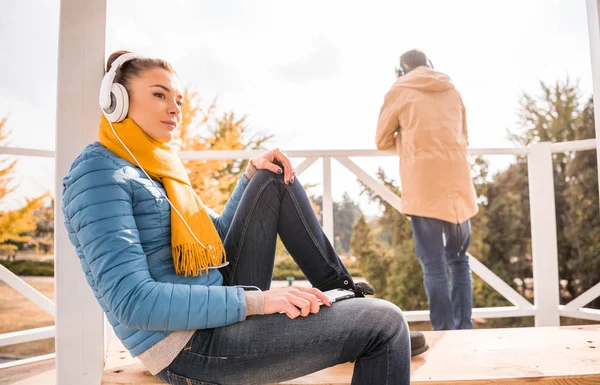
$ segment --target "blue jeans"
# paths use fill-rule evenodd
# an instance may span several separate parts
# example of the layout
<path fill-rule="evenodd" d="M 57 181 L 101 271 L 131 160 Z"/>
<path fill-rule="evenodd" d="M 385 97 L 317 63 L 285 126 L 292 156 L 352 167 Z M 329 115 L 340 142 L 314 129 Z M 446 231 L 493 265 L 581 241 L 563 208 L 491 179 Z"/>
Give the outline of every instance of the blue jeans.
<path fill-rule="evenodd" d="M 430 308 L 430 320 L 434 330 L 471 329 L 473 326 L 471 318 L 472 308 L 472 283 L 467 251 L 471 237 L 470 221 L 463 222 L 459 225 L 432 218 L 412 216 L 411 217 L 416 254 L 422 266 L 424 275 L 424 285 Z M 447 267 L 450 271 L 451 287 L 449 286 Z"/>
<path fill-rule="evenodd" d="M 352 384 L 410 384 L 410 343 L 408 327 L 402 312 L 394 304 L 378 299 L 355 298 L 335 303 L 331 308 L 321 307 L 319 313 L 293 320 L 282 314 L 249 317 L 246 321 L 219 328 L 197 330 L 188 344 L 168 367 L 158 376 L 171 384 L 266 384 L 293 379 L 344 362 L 355 362 Z M 324 290 L 334 287 L 353 287 L 352 280 L 318 223 L 302 185 L 297 181 L 286 186 L 283 177 L 261 169 L 253 177 L 244 193 L 224 242 L 230 264 L 222 270 L 226 285 L 253 285 L 268 291 L 273 271 L 276 240 L 278 235 L 311 284 Z"/>

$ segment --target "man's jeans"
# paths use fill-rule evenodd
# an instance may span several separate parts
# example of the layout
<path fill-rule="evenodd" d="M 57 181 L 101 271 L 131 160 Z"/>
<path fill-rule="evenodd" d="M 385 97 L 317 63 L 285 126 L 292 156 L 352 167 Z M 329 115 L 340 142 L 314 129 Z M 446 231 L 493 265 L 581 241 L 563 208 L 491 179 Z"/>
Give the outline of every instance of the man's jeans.
<path fill-rule="evenodd" d="M 463 222 L 459 225 L 432 218 L 411 216 L 416 253 L 423 269 L 425 289 L 429 303 L 430 311 L 430 320 L 434 330 L 471 329 L 473 326 L 471 318 L 472 308 L 472 283 L 467 251 L 471 237 L 470 221 Z M 449 285 L 447 267 L 450 269 L 451 287 Z"/>
<path fill-rule="evenodd" d="M 283 381 L 298 377 L 344 362 L 355 361 L 352 384 L 409 384 L 410 372 L 410 343 L 408 327 L 402 312 L 394 304 L 377 299 L 355 298 L 334 303 L 330 308 L 322 306 L 319 313 L 293 320 L 282 314 L 249 317 L 246 321 L 220 328 L 197 330 L 188 344 L 170 365 L 159 374 L 160 378 L 172 384 L 265 384 Z M 269 289 L 272 276 L 277 234 L 313 286 L 325 289 L 333 287 L 353 287 L 352 282 L 345 268 L 319 225 L 303 188 L 298 181 L 285 185 L 282 176 L 261 169 L 254 176 L 246 188 L 224 242 L 230 264 L 222 270 L 225 285 L 253 285 L 265 290 Z"/>

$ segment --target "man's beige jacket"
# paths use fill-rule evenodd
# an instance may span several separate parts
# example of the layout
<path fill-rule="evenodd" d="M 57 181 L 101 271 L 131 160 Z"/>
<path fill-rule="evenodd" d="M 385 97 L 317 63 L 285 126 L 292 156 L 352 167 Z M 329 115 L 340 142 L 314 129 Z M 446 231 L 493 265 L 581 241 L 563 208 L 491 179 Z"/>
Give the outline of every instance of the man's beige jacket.
<path fill-rule="evenodd" d="M 421 66 L 398 79 L 386 95 L 380 113 L 376 136 L 376 147 L 381 150 L 396 149 L 400 157 L 400 172 L 402 197 L 402 212 L 407 215 L 413 215 L 439 219 L 453 223 L 461 223 L 475 216 L 478 211 L 475 192 L 470 173 L 470 165 L 467 159 L 468 138 L 465 109 L 460 93 L 456 89 L 448 76 L 427 67 Z"/>

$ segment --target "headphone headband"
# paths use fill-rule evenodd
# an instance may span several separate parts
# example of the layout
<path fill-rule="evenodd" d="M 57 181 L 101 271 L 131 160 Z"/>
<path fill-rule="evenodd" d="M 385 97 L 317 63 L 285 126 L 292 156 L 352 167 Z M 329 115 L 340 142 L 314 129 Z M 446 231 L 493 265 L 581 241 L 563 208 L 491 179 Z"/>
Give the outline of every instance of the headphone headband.
<path fill-rule="evenodd" d="M 141 58 L 142 56 L 135 53 L 128 53 L 121 55 L 116 59 L 115 59 L 111 65 L 110 71 L 116 71 L 118 67 L 122 65 L 126 62 L 137 58 Z"/>
<path fill-rule="evenodd" d="M 401 59 L 402 58 L 399 58 L 396 65 L 395 70 L 396 77 L 398 78 L 408 73 L 412 69 L 408 69 L 405 65 L 402 64 Z M 433 69 L 434 69 L 433 63 L 428 58 L 427 63 L 427 67 Z"/>

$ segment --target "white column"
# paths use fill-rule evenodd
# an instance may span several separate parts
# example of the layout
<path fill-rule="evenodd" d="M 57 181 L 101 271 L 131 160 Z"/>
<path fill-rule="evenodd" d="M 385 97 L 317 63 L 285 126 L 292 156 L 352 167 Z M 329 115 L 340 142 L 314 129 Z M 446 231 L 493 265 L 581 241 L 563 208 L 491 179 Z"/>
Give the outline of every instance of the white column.
<path fill-rule="evenodd" d="M 545 142 L 530 146 L 530 153 L 528 157 L 528 169 L 531 223 L 533 263 L 534 293 L 534 302 L 536 310 L 535 326 L 559 326 L 559 291 L 558 287 L 559 281 L 558 269 L 557 236 L 555 209 L 554 187 L 551 143 Z"/>
<path fill-rule="evenodd" d="M 586 0 L 587 5 L 588 25 L 591 61 L 593 88 L 594 109 L 595 121 L 596 142 L 598 169 L 598 177 L 600 181 L 600 0 Z"/>
<path fill-rule="evenodd" d="M 324 188 L 323 195 L 323 225 L 324 231 L 331 243 L 331 244 L 335 246 L 333 218 L 332 182 L 331 177 L 331 157 L 325 156 L 323 159 L 323 184 Z"/>
<path fill-rule="evenodd" d="M 68 172 L 71 163 L 87 144 L 96 140 L 100 111 L 98 104 L 98 91 L 103 72 L 105 51 L 106 0 L 61 0 L 60 13 L 58 64 L 55 188 L 56 193 L 55 238 L 55 290 L 56 312 L 56 362 L 57 384 L 62 385 L 72 384 L 93 385 L 100 384 L 104 362 L 104 319 L 103 314 L 85 279 L 73 246 L 69 242 L 62 213 L 62 179 Z"/>

